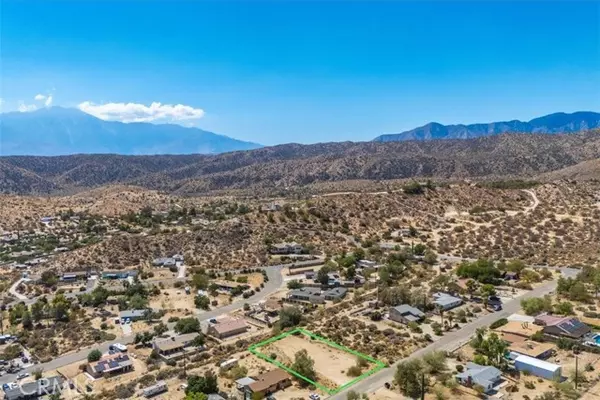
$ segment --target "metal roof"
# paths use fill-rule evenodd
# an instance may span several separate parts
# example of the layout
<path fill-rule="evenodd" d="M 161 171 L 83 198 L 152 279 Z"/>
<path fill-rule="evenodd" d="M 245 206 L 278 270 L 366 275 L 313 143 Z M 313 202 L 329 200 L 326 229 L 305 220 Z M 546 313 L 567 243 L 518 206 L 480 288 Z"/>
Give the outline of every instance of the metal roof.
<path fill-rule="evenodd" d="M 524 355 L 519 355 L 515 360 L 515 362 L 520 362 L 532 366 L 548 371 L 555 372 L 561 368 L 561 366 L 556 364 L 551 363 L 539 359 Z"/>

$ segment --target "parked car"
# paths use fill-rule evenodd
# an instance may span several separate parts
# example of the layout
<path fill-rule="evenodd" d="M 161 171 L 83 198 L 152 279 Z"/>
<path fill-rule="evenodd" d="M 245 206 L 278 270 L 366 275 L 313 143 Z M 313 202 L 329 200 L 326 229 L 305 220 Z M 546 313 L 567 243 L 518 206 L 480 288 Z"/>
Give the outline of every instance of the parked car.
<path fill-rule="evenodd" d="M 310 400 L 320 400 L 320 396 L 317 394 L 310 394 L 309 397 Z"/>
<path fill-rule="evenodd" d="M 109 346 L 109 350 L 116 350 L 122 352 L 126 352 L 128 347 L 120 343 L 116 343 L 114 344 Z"/>
<path fill-rule="evenodd" d="M 20 380 L 30 376 L 30 374 L 26 372 L 24 372 L 19 374 L 18 374 L 16 378 L 18 379 L 16 380 Z"/>

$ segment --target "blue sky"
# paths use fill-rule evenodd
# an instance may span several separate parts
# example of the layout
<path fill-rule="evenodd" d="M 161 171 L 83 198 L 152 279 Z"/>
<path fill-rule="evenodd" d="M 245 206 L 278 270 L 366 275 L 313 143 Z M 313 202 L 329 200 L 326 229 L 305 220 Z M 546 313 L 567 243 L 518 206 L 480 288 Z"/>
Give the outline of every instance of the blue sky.
<path fill-rule="evenodd" d="M 159 121 L 168 119 L 246 140 L 267 144 L 290 142 L 310 143 L 323 141 L 368 140 L 381 134 L 399 132 L 433 121 L 444 123 L 467 123 L 517 119 L 527 120 L 550 112 L 584 110 L 600 111 L 600 1 L 475 2 L 343 1 L 213 1 L 31 1 L 3 0 L 0 20 L 3 111 L 41 107 L 46 103 L 72 107 L 87 103 L 87 109 L 105 118 L 128 120 L 139 117 Z M 147 107 L 152 103 L 187 106 L 183 108 Z"/>

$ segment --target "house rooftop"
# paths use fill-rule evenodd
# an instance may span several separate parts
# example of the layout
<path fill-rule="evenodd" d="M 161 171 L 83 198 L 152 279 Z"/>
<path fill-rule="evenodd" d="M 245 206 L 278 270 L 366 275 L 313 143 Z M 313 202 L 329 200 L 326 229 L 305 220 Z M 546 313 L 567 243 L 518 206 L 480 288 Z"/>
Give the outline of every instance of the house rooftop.
<path fill-rule="evenodd" d="M 110 372 L 132 365 L 132 362 L 127 354 L 117 353 L 117 354 L 105 356 L 99 360 L 95 362 L 90 363 L 90 366 L 95 373 L 105 373 Z"/>
<path fill-rule="evenodd" d="M 555 348 L 554 344 L 549 342 L 541 343 L 536 342 L 532 341 L 522 341 L 520 342 L 514 342 L 509 346 L 509 350 L 513 352 L 532 357 L 537 358 L 541 356 L 545 353 Z"/>
<path fill-rule="evenodd" d="M 259 392 L 263 392 L 273 386 L 292 377 L 284 370 L 278 368 L 262 374 L 255 377 L 256 380 L 257 381 L 249 385 L 250 390 L 255 393 Z"/>
<path fill-rule="evenodd" d="M 291 290 L 288 294 L 290 295 L 303 296 L 307 295 L 316 296 L 320 296 L 321 294 L 321 289 L 312 287 L 303 287 L 303 288 Z"/>
<path fill-rule="evenodd" d="M 454 303 L 457 301 L 463 301 L 459 298 L 442 292 L 438 292 L 433 294 L 434 300 L 435 303 L 441 305 L 449 305 Z"/>
<path fill-rule="evenodd" d="M 234 382 L 239 386 L 247 386 L 255 382 L 256 382 L 256 380 L 252 378 L 248 377 L 244 377 L 237 380 Z"/>
<path fill-rule="evenodd" d="M 246 323 L 244 319 L 228 319 L 223 321 L 219 321 L 214 325 L 214 329 L 220 334 L 222 334 L 236 331 L 243 328 L 247 327 Z"/>
<path fill-rule="evenodd" d="M 154 346 L 160 351 L 169 351 L 175 349 L 184 347 L 198 336 L 198 333 L 194 332 L 195 333 L 184 334 L 176 336 L 166 339 L 155 341 Z"/>
<path fill-rule="evenodd" d="M 522 362 L 535 367 L 543 369 L 543 370 L 555 372 L 561 368 L 561 366 L 556 364 L 551 363 L 535 358 L 525 355 L 519 355 L 515 360 L 515 362 Z"/>
<path fill-rule="evenodd" d="M 410 314 L 417 317 L 421 318 L 425 318 L 425 314 L 420 310 L 414 307 L 407 304 L 402 304 L 392 308 L 401 314 L 401 315 Z"/>
<path fill-rule="evenodd" d="M 147 309 L 132 309 L 130 310 L 124 310 L 119 313 L 121 319 L 122 318 L 128 318 L 132 317 L 139 318 L 143 317 L 146 315 Z"/>
<path fill-rule="evenodd" d="M 457 378 L 466 379 L 470 377 L 475 384 L 478 384 L 484 387 L 487 387 L 495 383 L 501 375 L 501 371 L 494 367 L 490 366 L 482 366 L 474 363 L 468 362 L 466 365 L 466 371 L 463 372 L 456 375 Z"/>

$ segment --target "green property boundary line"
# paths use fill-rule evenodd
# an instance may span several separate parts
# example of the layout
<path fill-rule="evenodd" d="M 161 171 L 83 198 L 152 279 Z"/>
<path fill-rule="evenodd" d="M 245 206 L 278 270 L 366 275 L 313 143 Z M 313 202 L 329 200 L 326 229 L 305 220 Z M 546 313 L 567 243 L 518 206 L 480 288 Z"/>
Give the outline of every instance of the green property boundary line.
<path fill-rule="evenodd" d="M 264 360 L 313 385 L 330 395 L 333 395 L 344 390 L 362 380 L 387 367 L 384 363 L 369 356 L 348 348 L 332 341 L 300 328 L 295 329 L 281 334 L 251 346 L 248 349 L 251 353 Z M 326 387 L 304 376 L 276 360 L 272 359 L 265 354 L 260 352 L 258 349 L 272 343 L 283 339 L 288 336 L 298 334 L 302 334 L 327 345 L 354 355 L 375 364 L 375 368 L 370 370 L 350 381 L 336 388 L 332 389 Z"/>

